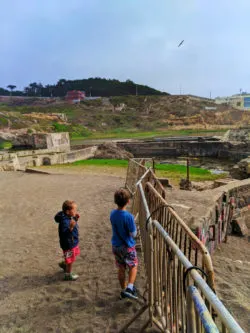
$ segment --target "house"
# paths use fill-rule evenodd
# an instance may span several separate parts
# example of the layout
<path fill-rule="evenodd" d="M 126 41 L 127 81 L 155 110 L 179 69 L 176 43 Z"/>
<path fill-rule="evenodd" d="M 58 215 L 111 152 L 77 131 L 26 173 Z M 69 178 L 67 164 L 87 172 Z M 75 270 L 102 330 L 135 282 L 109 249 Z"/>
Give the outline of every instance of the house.
<path fill-rule="evenodd" d="M 68 102 L 73 104 L 80 103 L 80 101 L 85 99 L 85 93 L 84 91 L 72 90 L 73 91 L 68 91 L 65 97 L 65 100 L 68 101 Z"/>
<path fill-rule="evenodd" d="M 216 104 L 220 104 L 224 103 L 229 105 L 240 110 L 250 111 L 250 94 L 246 93 L 242 93 L 240 94 L 236 94 L 232 96 L 226 97 L 218 97 L 214 100 Z"/>

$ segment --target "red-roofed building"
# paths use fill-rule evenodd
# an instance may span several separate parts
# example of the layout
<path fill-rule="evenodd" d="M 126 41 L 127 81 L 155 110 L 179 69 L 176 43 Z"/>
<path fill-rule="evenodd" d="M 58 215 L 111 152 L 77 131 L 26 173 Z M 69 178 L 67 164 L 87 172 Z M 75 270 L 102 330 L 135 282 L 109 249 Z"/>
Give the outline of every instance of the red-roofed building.
<path fill-rule="evenodd" d="M 85 92 L 83 91 L 71 90 L 73 91 L 68 91 L 65 97 L 66 101 L 70 102 L 68 103 L 74 103 L 72 104 L 79 103 L 80 103 L 80 101 L 85 99 Z"/>

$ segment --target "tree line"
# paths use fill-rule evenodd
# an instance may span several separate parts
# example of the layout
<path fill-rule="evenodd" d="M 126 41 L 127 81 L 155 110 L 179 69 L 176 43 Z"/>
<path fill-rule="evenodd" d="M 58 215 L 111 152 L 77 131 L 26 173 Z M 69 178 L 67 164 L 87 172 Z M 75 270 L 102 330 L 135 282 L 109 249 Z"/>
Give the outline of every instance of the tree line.
<path fill-rule="evenodd" d="M 5 95 L 39 97 L 64 97 L 67 93 L 67 91 L 76 90 L 85 91 L 86 96 L 94 96 L 107 97 L 112 96 L 135 95 L 164 95 L 168 93 L 159 91 L 148 86 L 144 85 L 139 85 L 130 80 L 123 82 L 114 79 L 94 78 L 87 78 L 89 79 L 75 80 L 71 80 L 61 79 L 55 84 L 48 85 L 44 85 L 40 83 L 34 82 L 25 87 L 23 91 L 17 90 L 14 84 L 9 84 L 6 88 L 0 88 L 0 95 Z"/>

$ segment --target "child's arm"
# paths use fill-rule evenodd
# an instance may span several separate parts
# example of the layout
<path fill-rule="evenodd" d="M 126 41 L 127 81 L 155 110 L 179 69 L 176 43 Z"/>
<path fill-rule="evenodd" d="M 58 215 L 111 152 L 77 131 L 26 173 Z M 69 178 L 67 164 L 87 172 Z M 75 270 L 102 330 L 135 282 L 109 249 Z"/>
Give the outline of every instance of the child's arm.
<path fill-rule="evenodd" d="M 69 229 L 71 233 L 77 223 L 74 219 L 71 219 L 70 222 Z"/>
<path fill-rule="evenodd" d="M 130 232 L 130 236 L 134 238 L 135 238 L 137 234 L 137 230 L 133 231 L 135 232 Z"/>
<path fill-rule="evenodd" d="M 131 217 L 130 219 L 128 228 L 129 230 L 129 235 L 134 238 L 136 237 L 137 233 L 136 225 L 135 224 L 134 217 L 131 213 Z"/>
<path fill-rule="evenodd" d="M 77 222 L 80 217 L 81 216 L 77 213 L 74 217 L 71 218 L 70 222 L 70 226 L 69 227 L 71 233 L 73 229 L 77 223 Z"/>

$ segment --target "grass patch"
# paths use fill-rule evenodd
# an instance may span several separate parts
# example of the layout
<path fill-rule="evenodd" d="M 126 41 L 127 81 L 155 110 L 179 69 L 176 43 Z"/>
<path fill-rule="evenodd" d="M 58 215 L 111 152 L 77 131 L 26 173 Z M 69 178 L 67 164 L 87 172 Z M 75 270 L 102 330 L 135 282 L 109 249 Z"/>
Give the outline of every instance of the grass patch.
<path fill-rule="evenodd" d="M 214 134 L 223 133 L 227 131 L 225 129 L 207 130 L 188 129 L 186 130 L 172 130 L 144 131 L 130 130 L 116 129 L 111 131 L 103 133 L 99 132 L 92 133 L 87 137 L 75 136 L 71 136 L 72 144 L 79 144 L 83 141 L 93 139 L 143 139 L 159 137 L 183 136 L 192 136 L 192 135 L 196 136 L 208 134 L 212 135 Z"/>
<path fill-rule="evenodd" d="M 90 159 L 88 160 L 82 160 L 67 164 L 57 166 L 62 167 L 68 167 L 66 168 L 75 167 L 79 167 L 79 169 L 86 167 L 105 169 L 107 171 L 108 169 L 121 168 L 126 169 L 128 166 L 128 160 L 104 159 Z M 156 163 L 155 166 L 156 172 L 156 176 L 160 178 L 168 178 L 174 184 L 178 184 L 181 178 L 186 178 L 186 166 L 177 164 L 160 164 Z M 226 174 L 222 174 L 218 175 L 213 174 L 208 170 L 202 168 L 194 167 L 190 167 L 190 181 L 212 181 L 226 176 Z"/>
<path fill-rule="evenodd" d="M 83 160 L 77 161 L 69 164 L 67 165 L 78 166 L 96 166 L 101 167 L 99 166 L 112 167 L 121 167 L 126 168 L 128 165 L 128 161 L 126 160 L 105 159 L 104 159 L 91 159 L 87 160 Z"/>
<path fill-rule="evenodd" d="M 77 137 L 85 138 L 89 136 L 91 134 L 89 130 L 85 127 L 79 124 L 73 125 L 63 124 L 55 122 L 53 124 L 53 131 L 56 132 L 69 132 L 70 137 L 73 138 L 79 138 Z"/>
<path fill-rule="evenodd" d="M 174 181 L 175 183 L 177 182 L 182 178 L 186 178 L 187 174 L 187 170 L 186 166 L 182 165 L 174 164 L 156 164 L 155 168 L 157 177 L 169 178 L 169 179 Z M 189 170 L 190 176 L 190 180 L 193 181 L 210 181 L 225 177 L 226 175 L 227 174 L 222 174 L 218 175 L 212 174 L 209 170 L 201 168 L 195 167 L 190 167 Z"/>
<path fill-rule="evenodd" d="M 12 143 L 8 141 L 3 141 L 1 142 L 0 143 L 0 149 L 8 149 L 12 148 Z"/>

